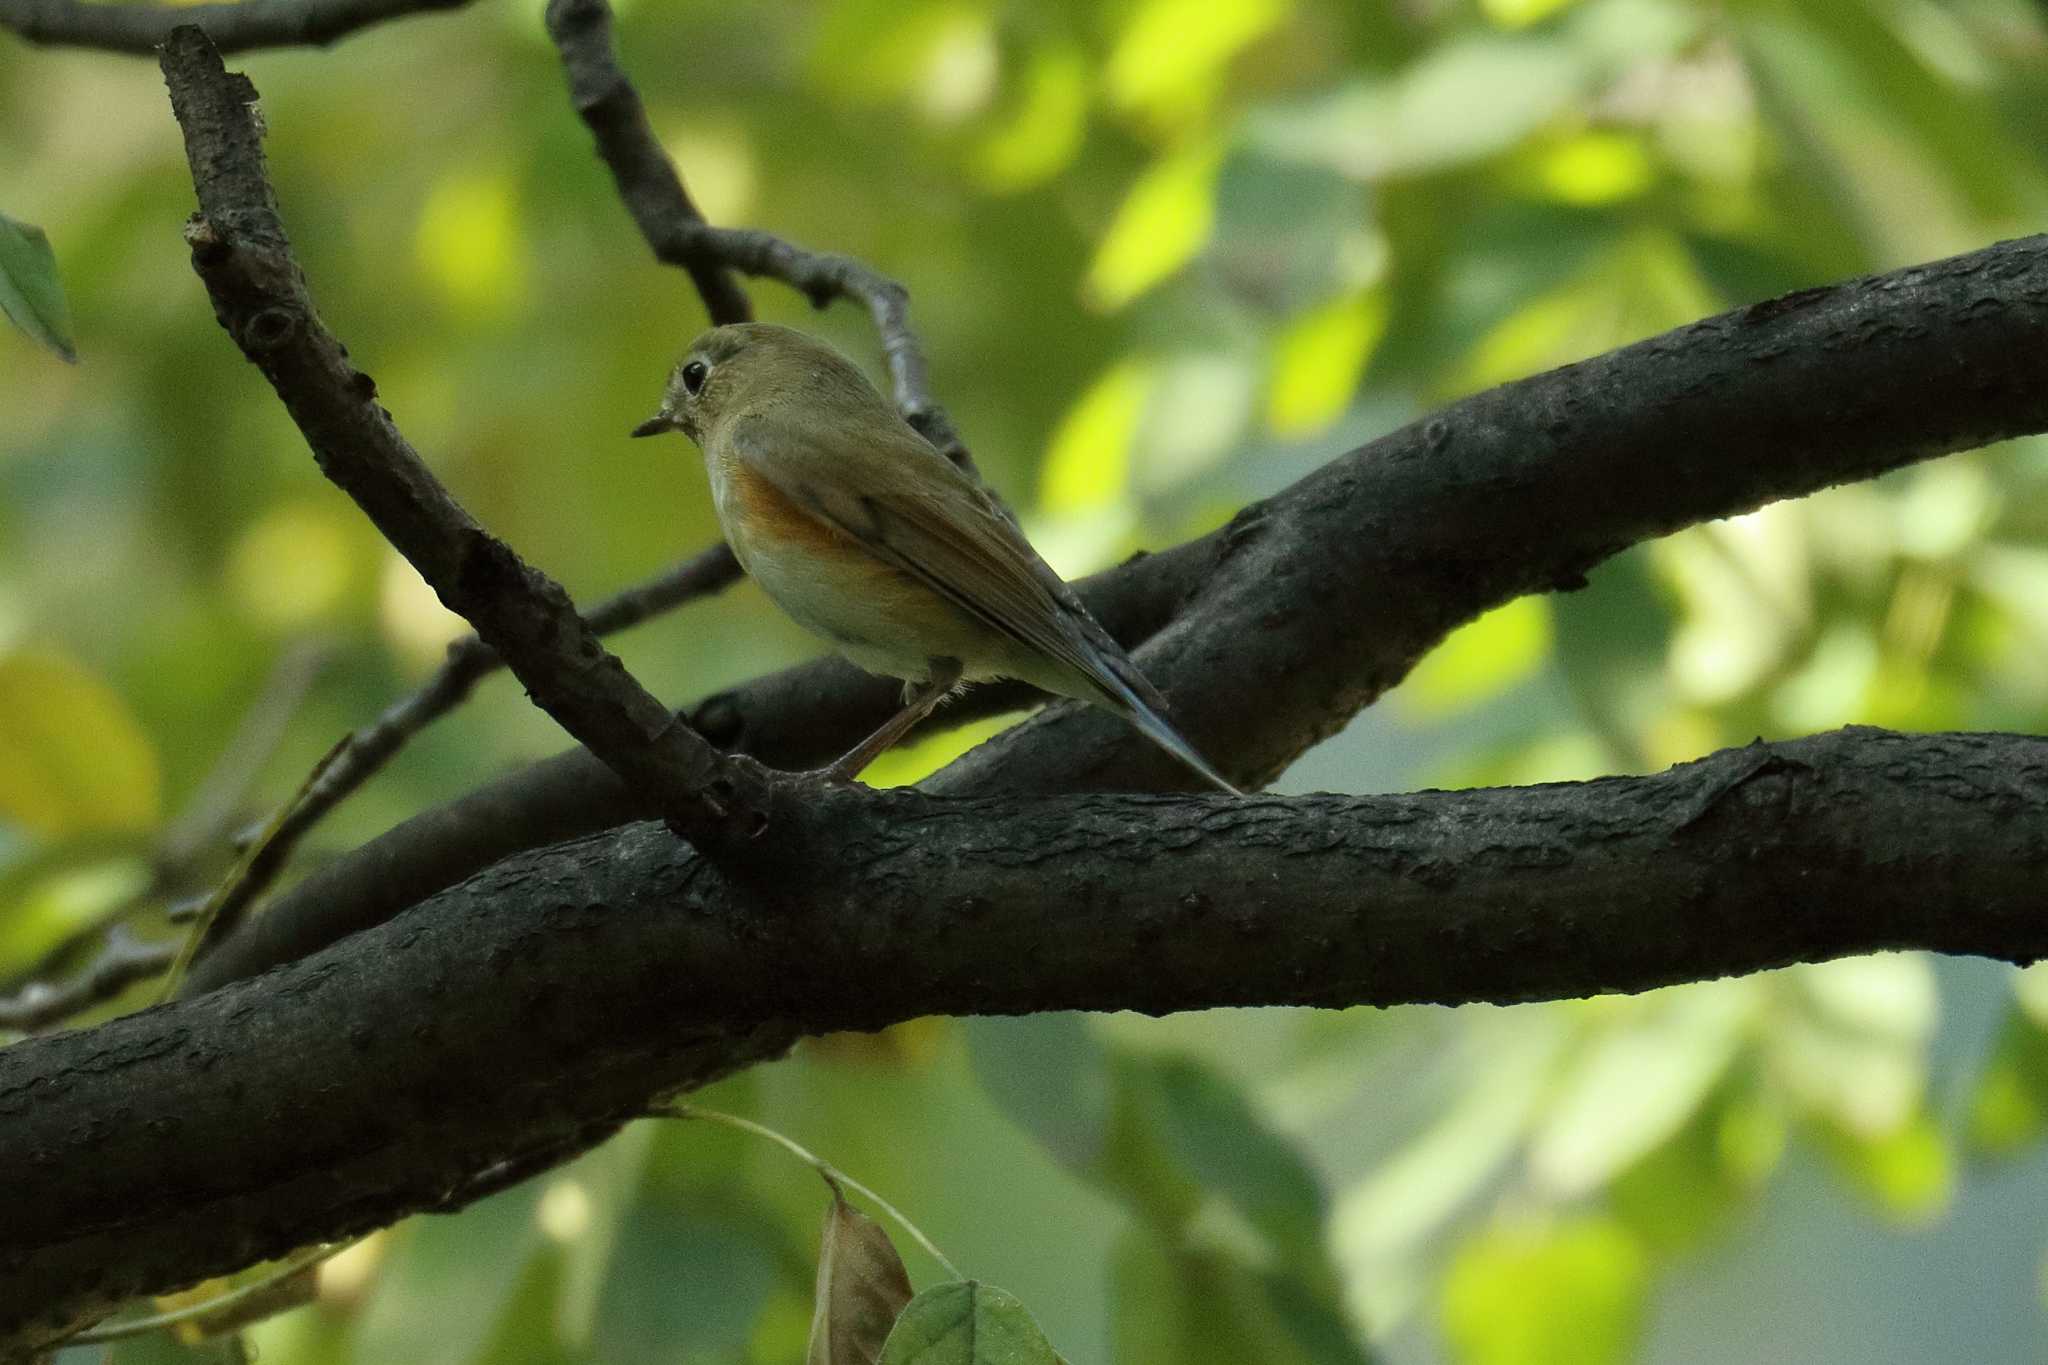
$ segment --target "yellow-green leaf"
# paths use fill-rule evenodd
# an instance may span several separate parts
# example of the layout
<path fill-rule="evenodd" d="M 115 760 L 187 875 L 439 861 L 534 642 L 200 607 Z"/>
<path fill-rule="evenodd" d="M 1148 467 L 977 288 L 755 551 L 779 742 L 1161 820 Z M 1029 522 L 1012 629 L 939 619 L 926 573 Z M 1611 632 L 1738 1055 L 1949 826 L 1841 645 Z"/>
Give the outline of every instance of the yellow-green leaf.
<path fill-rule="evenodd" d="M 1151 364 L 1126 359 L 1105 372 L 1074 405 L 1055 431 L 1041 475 L 1040 499 L 1047 513 L 1069 514 L 1114 504 L 1123 497 L 1129 482 L 1131 448 L 1155 380 Z"/>
<path fill-rule="evenodd" d="M 1121 308 L 1186 265 L 1207 244 L 1214 221 L 1214 195 L 1223 152 L 1216 142 L 1202 138 L 1165 155 L 1142 174 L 1129 191 L 1099 243 L 1083 285 L 1084 300 L 1103 311 Z"/>
<path fill-rule="evenodd" d="M 1288 0 L 1146 0 L 1133 13 L 1109 59 L 1104 76 L 1111 100 L 1122 108 L 1166 116 L 1196 101 L 1226 62 L 1284 18 L 1289 8 Z"/>
<path fill-rule="evenodd" d="M 1403 705 L 1427 717 L 1444 717 L 1492 698 L 1533 674 L 1549 655 L 1553 638 L 1551 610 L 1543 598 L 1527 596 L 1511 601 L 1453 632 L 1413 670 L 1399 692 Z"/>
<path fill-rule="evenodd" d="M 975 152 L 972 163 L 983 184 L 997 193 L 1013 193 L 1043 182 L 1063 170 L 1079 150 L 1086 130 L 1088 100 L 1087 65 L 1079 50 L 1061 44 L 1036 53 L 1024 73 L 1019 104 L 1003 124 L 986 135 Z"/>
<path fill-rule="evenodd" d="M 1548 1365 L 1569 1360 L 1574 1365 L 1603 1365 L 1628 1359 L 1641 1332 L 1648 1279 L 1647 1255 L 1639 1240 L 1614 1218 L 1588 1217 L 1548 1227 L 1506 1227 L 1487 1232 L 1460 1250 L 1446 1276 L 1443 1305 L 1444 1330 L 1461 1365 Z"/>
<path fill-rule="evenodd" d="M 0 729 L 0 817 L 46 837 L 97 831 L 129 831 L 151 827 L 159 817 L 160 773 L 155 749 L 119 696 L 79 663 L 52 651 L 26 650 L 0 658 L 0 714 L 8 719 Z"/>
<path fill-rule="evenodd" d="M 1385 332 L 1389 310 L 1383 293 L 1375 289 L 1342 295 L 1307 312 L 1292 323 L 1275 342 L 1271 385 L 1267 399 L 1267 422 L 1276 435 L 1298 438 L 1323 431 L 1342 414 L 1356 390 L 1371 355 Z"/>

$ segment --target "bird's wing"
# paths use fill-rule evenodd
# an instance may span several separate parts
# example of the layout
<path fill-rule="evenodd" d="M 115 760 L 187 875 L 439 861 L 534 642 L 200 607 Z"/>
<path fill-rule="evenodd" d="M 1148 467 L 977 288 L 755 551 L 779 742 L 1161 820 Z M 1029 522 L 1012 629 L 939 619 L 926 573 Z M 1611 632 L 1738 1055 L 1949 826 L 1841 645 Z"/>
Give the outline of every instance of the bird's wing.
<path fill-rule="evenodd" d="M 736 421 L 731 434 L 735 457 L 807 511 L 856 540 L 877 557 L 910 574 L 989 627 L 1040 652 L 1083 679 L 1108 702 L 1121 706 L 1134 677 L 1142 696 L 1156 704 L 1157 695 L 1102 629 L 1088 618 L 1062 580 L 1047 566 L 992 497 L 909 428 L 864 438 L 861 450 L 835 448 L 835 437 L 800 432 L 768 415 Z"/>

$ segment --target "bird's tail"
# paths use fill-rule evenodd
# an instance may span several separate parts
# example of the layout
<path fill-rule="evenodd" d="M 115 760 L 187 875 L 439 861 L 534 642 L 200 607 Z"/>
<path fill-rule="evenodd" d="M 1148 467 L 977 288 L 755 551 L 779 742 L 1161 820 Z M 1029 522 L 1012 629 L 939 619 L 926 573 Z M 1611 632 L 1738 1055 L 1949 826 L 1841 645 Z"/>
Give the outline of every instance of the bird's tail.
<path fill-rule="evenodd" d="M 1153 704 L 1113 671 L 1105 670 L 1112 702 L 1129 723 L 1166 752 L 1221 791 L 1233 795 L 1244 795 L 1241 791 L 1215 770 L 1172 725 L 1163 718 Z"/>

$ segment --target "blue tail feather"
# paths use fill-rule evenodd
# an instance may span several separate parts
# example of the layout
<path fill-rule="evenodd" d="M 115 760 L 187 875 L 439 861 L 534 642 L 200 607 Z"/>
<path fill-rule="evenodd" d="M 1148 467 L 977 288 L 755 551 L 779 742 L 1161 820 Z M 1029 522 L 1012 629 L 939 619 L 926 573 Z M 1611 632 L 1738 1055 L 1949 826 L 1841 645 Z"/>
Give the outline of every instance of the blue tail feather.
<path fill-rule="evenodd" d="M 1107 679 L 1112 685 L 1112 702 L 1128 722 L 1159 747 L 1223 792 L 1240 796 L 1244 794 L 1211 766 L 1178 731 L 1121 678 L 1110 673 Z"/>

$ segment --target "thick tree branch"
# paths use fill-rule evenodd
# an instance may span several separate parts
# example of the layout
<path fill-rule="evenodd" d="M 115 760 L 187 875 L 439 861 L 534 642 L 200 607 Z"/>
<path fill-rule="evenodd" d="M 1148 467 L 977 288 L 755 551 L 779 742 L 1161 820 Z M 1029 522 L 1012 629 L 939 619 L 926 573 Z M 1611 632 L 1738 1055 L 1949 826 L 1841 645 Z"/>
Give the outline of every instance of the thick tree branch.
<path fill-rule="evenodd" d="M 201 27 L 222 53 L 269 47 L 310 45 L 326 46 L 365 27 L 423 12 L 464 7 L 471 0 L 239 0 L 186 6 L 102 3 L 97 0 L 0 0 L 0 25 L 31 43 L 88 47 L 149 56 L 179 25 Z"/>
<path fill-rule="evenodd" d="M 47 1330 L 114 1301 L 438 1205 L 473 1173 L 634 1113 L 649 1098 L 769 1056 L 799 1033 L 880 1026 L 922 1014 L 1131 1009 L 1153 1013 L 1218 1005 L 1517 1001 L 1635 990 L 1884 948 L 1919 948 L 2027 960 L 2048 952 L 2040 887 L 2048 872 L 2048 740 L 1998 735 L 1911 736 L 1855 730 L 1725 752 L 1656 776 L 1526 788 L 1372 797 L 1021 796 L 967 800 L 838 791 L 798 814 L 803 837 L 772 891 L 736 882 L 652 825 L 637 825 L 505 862 L 380 927 L 259 979 L 77 1033 L 35 1039 L 0 1052 L 0 1169 L 23 1173 L 0 1233 L 0 1333 Z"/>
<path fill-rule="evenodd" d="M 1151 639 L 1138 658 L 1173 700 L 1184 730 L 1240 780 L 1273 773 L 1368 704 L 1450 629 L 1522 593 L 1576 585 L 1591 567 L 1631 542 L 1987 442 L 2048 429 L 2048 237 L 2033 236 L 1942 261 L 1752 305 L 1583 362 L 1476 395 L 1348 454 L 1215 533 L 1078 584 L 1087 605 L 1127 645 Z M 251 934 L 200 965 L 194 987 L 225 981 L 322 946 L 539 839 L 565 838 L 650 813 L 585 755 L 571 751 L 412 819 L 295 888 Z M 894 689 L 837 661 L 819 661 L 707 699 L 692 716 L 707 737 L 781 767 L 807 767 L 839 753 L 889 712 Z M 934 789 L 960 793 L 1170 788 L 1183 778 L 1111 718 L 1059 706 L 939 775 Z M 1030 694 L 1006 689 L 973 691 L 937 716 L 944 724 L 1013 707 Z"/>
<path fill-rule="evenodd" d="M 163 46 L 162 65 L 185 140 L 201 208 L 186 228 L 195 267 L 209 290 L 218 320 L 276 389 L 328 477 L 347 492 L 452 610 L 468 619 L 545 710 L 635 789 L 658 803 L 669 820 L 699 840 L 717 837 L 729 812 L 756 826 L 769 800 L 763 785 L 721 756 L 633 680 L 579 617 L 564 590 L 479 526 L 438 481 L 376 402 L 376 389 L 319 321 L 286 239 L 267 181 L 249 81 L 228 74 L 201 30 L 179 27 Z"/>

